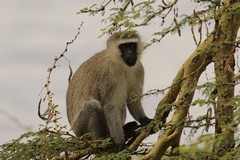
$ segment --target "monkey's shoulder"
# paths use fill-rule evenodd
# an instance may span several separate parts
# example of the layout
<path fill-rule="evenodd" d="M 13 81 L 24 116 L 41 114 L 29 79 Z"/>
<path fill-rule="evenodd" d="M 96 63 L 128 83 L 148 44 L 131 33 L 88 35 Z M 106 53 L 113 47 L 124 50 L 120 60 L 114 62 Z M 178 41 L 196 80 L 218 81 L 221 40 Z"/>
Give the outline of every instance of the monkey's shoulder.
<path fill-rule="evenodd" d="M 84 63 L 80 65 L 79 70 L 84 71 L 88 72 L 87 73 L 91 72 L 95 72 L 103 74 L 101 73 L 105 72 L 109 72 L 116 68 L 115 61 L 112 57 L 107 55 L 105 50 L 102 51 L 97 53 L 84 62 Z"/>
<path fill-rule="evenodd" d="M 77 77 L 86 79 L 89 81 L 90 79 L 96 81 L 100 79 L 112 79 L 110 80 L 115 81 L 113 80 L 120 81 L 116 79 L 120 79 L 122 80 L 127 79 L 131 81 L 136 77 L 139 79 L 144 76 L 144 70 L 142 65 L 140 61 L 134 66 L 132 67 L 127 66 L 126 64 L 122 62 L 122 60 L 119 55 L 112 56 L 108 54 L 107 54 L 106 50 L 102 50 L 102 51 L 97 53 L 91 57 L 82 64 L 80 66 L 75 73 Z"/>

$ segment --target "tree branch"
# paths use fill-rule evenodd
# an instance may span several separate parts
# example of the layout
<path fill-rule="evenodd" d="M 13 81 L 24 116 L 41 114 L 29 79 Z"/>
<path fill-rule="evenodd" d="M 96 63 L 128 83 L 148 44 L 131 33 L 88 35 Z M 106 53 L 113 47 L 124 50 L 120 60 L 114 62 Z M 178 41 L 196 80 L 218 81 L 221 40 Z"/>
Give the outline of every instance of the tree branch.
<path fill-rule="evenodd" d="M 174 101 L 179 93 L 178 99 L 176 103 L 176 109 L 169 124 L 168 124 L 164 133 L 159 139 L 152 149 L 147 155 L 143 157 L 144 160 L 153 159 L 160 159 L 169 146 L 175 147 L 179 145 L 179 142 L 184 124 L 189 108 L 191 104 L 194 93 L 194 89 L 197 85 L 198 80 L 201 74 L 205 69 L 208 64 L 212 62 L 211 59 L 211 52 L 214 46 L 212 44 L 213 36 L 211 35 L 200 45 L 197 48 L 189 58 L 185 62 L 180 70 L 174 80 L 176 85 L 173 91 L 175 91 L 174 96 L 168 96 L 172 94 L 170 92 L 164 97 L 165 101 Z M 166 117 L 158 115 L 164 115 L 165 111 L 159 104 L 156 114 L 155 118 L 160 118 L 161 120 Z M 185 79 L 179 84 L 179 77 Z"/>

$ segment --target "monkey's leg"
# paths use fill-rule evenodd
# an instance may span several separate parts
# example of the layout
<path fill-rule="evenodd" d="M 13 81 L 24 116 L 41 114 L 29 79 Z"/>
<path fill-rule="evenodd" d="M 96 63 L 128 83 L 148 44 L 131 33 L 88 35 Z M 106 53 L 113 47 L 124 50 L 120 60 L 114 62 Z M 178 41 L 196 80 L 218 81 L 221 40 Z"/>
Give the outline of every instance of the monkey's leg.
<path fill-rule="evenodd" d="M 109 133 L 104 115 L 100 102 L 96 100 L 92 100 L 85 103 L 77 119 L 74 123 L 73 128 L 73 130 L 76 135 L 77 136 L 81 136 L 86 133 L 91 133 L 91 137 L 94 139 L 103 138 L 101 137 L 106 137 Z"/>

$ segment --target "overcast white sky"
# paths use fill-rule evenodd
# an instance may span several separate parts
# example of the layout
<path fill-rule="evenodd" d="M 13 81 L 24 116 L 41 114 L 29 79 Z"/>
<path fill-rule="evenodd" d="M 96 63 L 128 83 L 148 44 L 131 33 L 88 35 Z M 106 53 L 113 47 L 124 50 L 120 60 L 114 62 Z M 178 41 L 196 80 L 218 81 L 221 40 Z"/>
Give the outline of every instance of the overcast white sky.
<path fill-rule="evenodd" d="M 74 37 L 81 22 L 84 21 L 80 36 L 74 44 L 69 46 L 69 50 L 66 55 L 71 62 L 72 67 L 74 70 L 85 60 L 98 51 L 105 47 L 106 37 L 97 38 L 100 34 L 100 30 L 104 25 L 99 17 L 90 17 L 87 15 L 76 15 L 79 9 L 85 7 L 89 1 L 84 1 L 74 0 L 70 1 L 58 0 L 39 1 L 35 0 L 0 0 L 0 46 L 1 50 L 0 57 L 0 144 L 18 136 L 26 131 L 10 119 L 8 113 L 15 117 L 23 124 L 32 128 L 32 130 L 37 130 L 38 126 L 41 121 L 37 115 L 37 107 L 39 99 L 39 94 L 46 81 L 47 73 L 47 69 L 53 62 L 54 56 L 59 54 L 65 49 L 65 43 Z M 163 89 L 170 85 L 176 73 L 187 57 L 191 54 L 195 47 L 190 31 L 182 31 L 182 37 L 174 36 L 169 36 L 159 44 L 155 45 L 144 52 L 142 59 L 143 64 L 145 68 L 145 81 L 144 92 L 153 89 Z M 54 103 L 58 104 L 61 112 L 62 120 L 62 124 L 68 124 L 65 111 L 65 95 L 67 86 L 68 70 L 67 62 L 63 59 L 58 64 L 58 68 L 54 71 L 53 76 L 51 89 L 54 93 Z M 144 108 L 150 118 L 153 116 L 158 102 L 163 96 L 146 98 L 143 101 Z M 154 22 L 153 28 L 141 29 L 139 31 L 142 36 L 143 40 L 148 40 L 153 30 L 158 28 L 158 22 Z M 185 9 L 190 9 L 186 4 Z M 190 2 L 184 2 L 185 4 Z"/>

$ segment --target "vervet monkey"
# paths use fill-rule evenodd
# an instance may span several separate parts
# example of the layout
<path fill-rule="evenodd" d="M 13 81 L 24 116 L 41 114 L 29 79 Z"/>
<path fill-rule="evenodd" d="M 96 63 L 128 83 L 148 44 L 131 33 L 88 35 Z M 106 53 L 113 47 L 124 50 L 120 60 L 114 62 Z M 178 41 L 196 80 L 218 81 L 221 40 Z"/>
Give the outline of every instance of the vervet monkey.
<path fill-rule="evenodd" d="M 132 101 L 131 96 L 136 95 L 141 96 L 143 88 L 144 78 L 144 69 L 140 61 L 141 55 L 143 49 L 141 40 L 136 31 L 127 31 L 125 32 L 119 32 L 112 35 L 108 40 L 106 49 L 96 54 L 81 65 L 74 74 L 69 84 L 66 98 L 68 119 L 76 136 L 80 136 L 86 133 L 91 133 L 92 139 L 97 139 L 101 137 L 111 136 L 113 138 L 117 151 L 121 151 L 126 147 L 125 142 L 123 126 L 126 118 L 126 106 L 134 119 L 142 125 L 149 124 L 150 120 L 145 114 L 140 101 Z"/>

